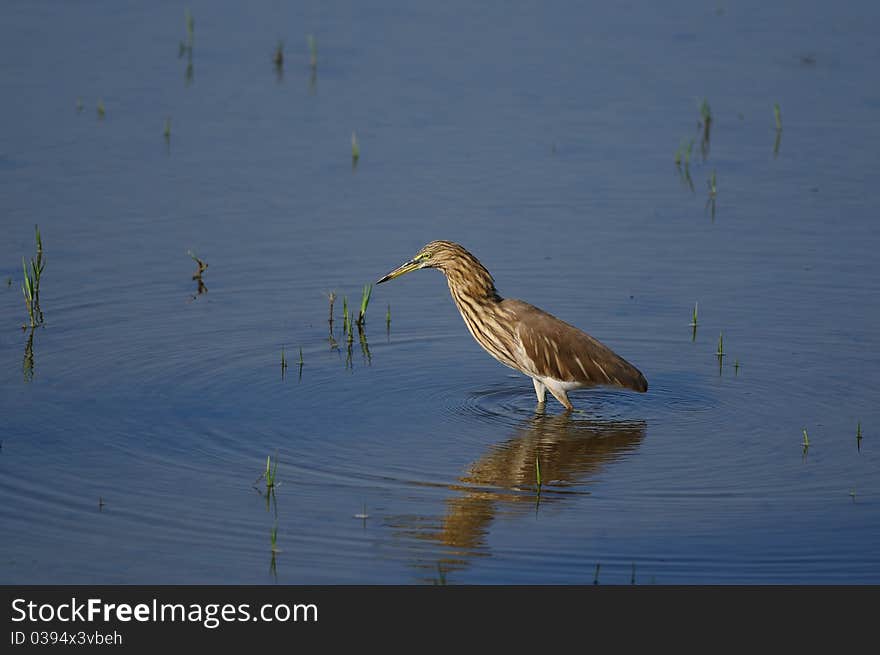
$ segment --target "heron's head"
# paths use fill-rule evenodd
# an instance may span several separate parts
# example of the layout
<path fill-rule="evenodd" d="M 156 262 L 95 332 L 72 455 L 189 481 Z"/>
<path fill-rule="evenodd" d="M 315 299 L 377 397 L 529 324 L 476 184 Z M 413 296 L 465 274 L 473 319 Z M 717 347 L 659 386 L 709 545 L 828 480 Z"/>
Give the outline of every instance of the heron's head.
<path fill-rule="evenodd" d="M 424 268 L 437 268 L 446 273 L 452 266 L 465 260 L 477 260 L 459 244 L 447 241 L 432 241 L 424 246 L 413 258 L 407 261 L 378 280 L 377 284 L 396 278 L 412 271 Z"/>

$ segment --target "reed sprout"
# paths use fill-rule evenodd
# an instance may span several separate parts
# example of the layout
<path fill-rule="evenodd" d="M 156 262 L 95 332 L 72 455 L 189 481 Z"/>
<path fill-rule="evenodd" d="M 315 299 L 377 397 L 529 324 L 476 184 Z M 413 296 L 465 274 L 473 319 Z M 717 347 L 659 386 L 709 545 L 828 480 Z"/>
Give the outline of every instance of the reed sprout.
<path fill-rule="evenodd" d="M 186 41 L 180 41 L 179 52 L 179 57 L 187 54 L 191 57 L 194 44 L 194 27 L 195 23 L 194 18 L 188 7 L 185 11 Z"/>
<path fill-rule="evenodd" d="M 716 173 L 714 169 L 708 181 L 708 188 L 709 188 L 706 207 L 710 212 L 712 220 L 714 221 L 716 210 L 716 202 L 717 190 Z"/>
<path fill-rule="evenodd" d="M 678 148 L 675 154 L 675 162 L 681 181 L 686 184 L 692 193 L 694 192 L 694 185 L 689 170 L 690 159 L 693 147 L 694 139 L 682 139 Z"/>
<path fill-rule="evenodd" d="M 277 470 L 277 456 L 274 464 L 271 459 L 271 456 L 267 456 L 266 465 L 266 469 L 257 480 L 265 480 L 267 492 L 273 491 L 277 485 L 277 480 L 276 476 Z"/>
<path fill-rule="evenodd" d="M 706 98 L 703 98 L 699 108 L 701 119 L 704 126 L 711 126 L 712 118 L 711 109 L 709 104 Z"/>
<path fill-rule="evenodd" d="M 35 226 L 36 255 L 27 262 L 23 257 L 22 261 L 23 269 L 23 277 L 22 290 L 28 314 L 30 328 L 43 324 L 44 319 L 40 304 L 40 283 L 45 264 L 41 234 L 38 226 Z"/>
<path fill-rule="evenodd" d="M 357 321 L 357 325 L 360 327 L 364 326 L 365 322 L 365 315 L 370 300 L 372 288 L 372 284 L 368 284 L 363 287 L 360 309 Z"/>
<path fill-rule="evenodd" d="M 282 70 L 284 61 L 284 44 L 283 40 L 279 40 L 274 51 L 272 59 L 274 66 L 279 73 Z"/>
<path fill-rule="evenodd" d="M 359 159 L 360 155 L 359 141 L 355 132 L 353 130 L 351 138 L 351 142 L 352 158 L 353 165 L 357 163 Z"/>
<path fill-rule="evenodd" d="M 186 40 L 179 43 L 178 58 L 182 58 L 185 54 L 187 57 L 187 65 L 185 71 L 185 83 L 187 87 L 192 83 L 193 77 L 193 58 L 194 36 L 194 28 L 195 22 L 191 11 L 187 8 L 185 12 L 186 36 Z"/>
<path fill-rule="evenodd" d="M 711 109 L 707 100 L 704 97 L 699 107 L 702 126 L 703 128 L 701 142 L 701 151 L 704 162 L 708 155 L 711 131 L 713 120 Z"/>
<path fill-rule="evenodd" d="M 693 138 L 689 139 L 683 138 L 680 143 L 678 148 L 675 153 L 674 159 L 676 166 L 681 166 L 683 162 L 685 168 L 689 166 L 692 151 L 694 142 Z"/>
<path fill-rule="evenodd" d="M 331 332 L 334 321 L 333 314 L 334 305 L 336 298 L 336 294 L 333 290 L 327 294 L 329 302 L 329 317 L 328 322 L 330 326 Z"/>

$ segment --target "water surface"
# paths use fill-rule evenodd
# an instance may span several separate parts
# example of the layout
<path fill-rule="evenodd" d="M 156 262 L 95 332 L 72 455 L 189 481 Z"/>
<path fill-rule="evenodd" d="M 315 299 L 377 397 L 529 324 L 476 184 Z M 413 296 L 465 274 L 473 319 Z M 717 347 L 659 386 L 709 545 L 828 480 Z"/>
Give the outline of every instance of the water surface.
<path fill-rule="evenodd" d="M 384 3 L 189 3 L 196 22 L 192 58 L 177 55 L 187 32 L 181 3 L 32 3 L 7 5 L 0 26 L 0 125 L 0 499 L 0 579 L 14 583 L 591 583 L 600 564 L 599 583 L 879 583 L 880 579 L 878 280 L 875 269 L 880 94 L 876 84 L 880 11 L 873 3 L 626 4 Z M 342 333 L 342 296 L 356 307 L 363 284 L 373 281 L 437 237 L 461 242 L 489 267 L 502 294 L 527 300 L 590 332 L 644 370 L 651 387 L 645 395 L 600 388 L 571 395 L 578 412 L 566 415 L 555 401 L 537 409 L 530 380 L 497 364 L 469 337 L 438 272 L 423 271 L 374 289 L 364 335 L 348 345 Z M 42 283 L 43 327 L 22 331 L 21 257 L 33 255 L 33 224 L 42 230 L 47 263 Z M 268 503 L 260 476 L 268 454 L 277 459 L 280 485 Z M 698 105 L 706 97 L 713 112 L 710 140 L 702 157 Z M 676 147 L 695 138 L 687 174 L 672 163 Z M 189 249 L 208 263 L 200 294 Z M 337 292 L 332 348 L 327 324 L 329 291 Z M 287 54 L 280 76 L 270 58 L 280 38 Z M 306 33 L 317 39 L 318 70 L 310 70 Z M 360 141 L 361 159 L 351 165 L 351 132 Z M 536 494 L 534 459 L 542 461 L 542 489 Z M 775 131 L 773 103 L 780 103 L 783 131 Z M 718 187 L 711 207 L 708 182 L 714 171 Z M 699 301 L 699 327 L 687 327 Z M 721 332 L 726 356 L 714 357 Z"/>

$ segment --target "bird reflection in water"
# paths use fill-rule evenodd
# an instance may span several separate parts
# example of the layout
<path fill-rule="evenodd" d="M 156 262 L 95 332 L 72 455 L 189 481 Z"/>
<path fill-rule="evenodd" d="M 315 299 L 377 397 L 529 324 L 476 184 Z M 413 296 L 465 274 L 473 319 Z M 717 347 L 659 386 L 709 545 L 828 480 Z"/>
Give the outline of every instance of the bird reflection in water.
<path fill-rule="evenodd" d="M 544 504 L 563 502 L 573 494 L 584 495 L 582 486 L 612 463 L 637 448 L 645 436 L 646 424 L 640 420 L 602 420 L 581 418 L 569 412 L 557 415 L 546 414 L 539 408 L 533 417 L 523 423 L 511 438 L 494 446 L 482 457 L 470 465 L 457 484 L 449 485 L 456 494 L 446 500 L 445 513 L 439 524 L 431 521 L 415 526 L 394 526 L 417 538 L 437 542 L 445 547 L 446 554 L 438 560 L 420 561 L 417 566 L 434 575 L 466 567 L 470 558 L 488 555 L 485 546 L 492 521 L 499 512 L 534 511 Z M 540 461 L 541 489 L 537 484 L 536 458 Z"/>

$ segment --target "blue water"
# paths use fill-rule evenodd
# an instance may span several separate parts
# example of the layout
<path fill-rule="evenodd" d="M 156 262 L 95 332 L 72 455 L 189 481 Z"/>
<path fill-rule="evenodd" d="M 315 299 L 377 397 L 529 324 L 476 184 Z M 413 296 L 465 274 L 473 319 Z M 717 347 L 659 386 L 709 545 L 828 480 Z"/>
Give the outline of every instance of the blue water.
<path fill-rule="evenodd" d="M 10 583 L 591 583 L 631 583 L 880 583 L 878 278 L 876 273 L 880 100 L 876 79 L 880 9 L 872 3 L 480 3 L 325 3 L 296 6 L 278 2 L 29 3 L 5 5 L 0 30 L 0 383 L 0 580 Z M 567 416 L 555 401 L 538 410 L 530 380 L 497 364 L 470 338 L 437 271 L 419 272 L 373 289 L 363 341 L 342 334 L 342 298 L 357 311 L 362 289 L 435 238 L 460 241 L 493 272 L 500 293 L 538 305 L 605 342 L 647 374 L 648 394 L 599 389 L 572 393 L 577 412 Z M 21 258 L 34 256 L 34 224 L 39 224 L 47 260 L 40 291 L 45 326 L 22 331 Z M 268 455 L 278 462 L 278 489 L 267 500 L 261 475 Z M 196 20 L 191 58 L 179 55 L 188 6 Z M 705 97 L 713 112 L 708 148 L 701 148 L 700 103 Z M 189 250 L 208 263 L 200 295 Z M 695 139 L 687 169 L 674 165 L 675 150 Z M 332 346 L 327 323 L 330 291 L 336 292 Z M 310 70 L 307 33 L 317 40 L 317 69 Z M 272 52 L 284 41 L 284 69 L 273 69 Z M 535 490 L 535 458 L 542 461 L 542 493 Z M 700 303 L 697 333 L 688 328 L 695 302 Z M 361 147 L 356 166 L 350 157 L 353 131 Z M 776 132 L 773 103 L 780 105 L 783 131 Z M 725 355 L 720 368 L 715 353 L 722 332 Z"/>

